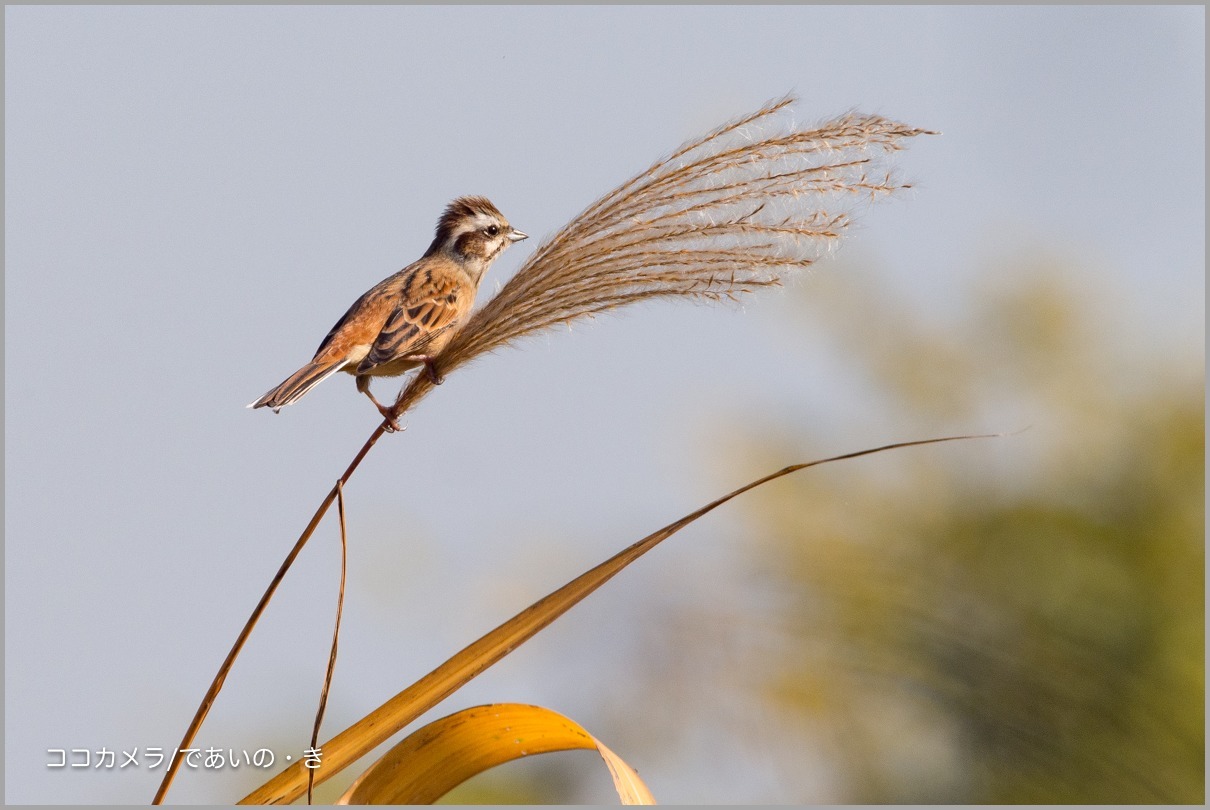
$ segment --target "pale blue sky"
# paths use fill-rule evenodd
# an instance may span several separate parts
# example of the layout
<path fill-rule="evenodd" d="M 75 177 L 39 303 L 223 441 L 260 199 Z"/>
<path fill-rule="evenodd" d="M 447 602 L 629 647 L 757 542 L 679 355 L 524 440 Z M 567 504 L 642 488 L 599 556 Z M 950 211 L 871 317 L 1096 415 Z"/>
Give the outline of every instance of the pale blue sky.
<path fill-rule="evenodd" d="M 792 91 L 802 120 L 820 120 L 855 107 L 945 133 L 913 143 L 900 162 L 916 191 L 871 210 L 821 275 L 851 266 L 944 318 L 1005 257 L 1058 255 L 1097 270 L 1088 298 L 1121 304 L 1123 333 L 1197 370 L 1204 363 L 1204 9 L 1200 7 L 232 7 L 8 7 L 5 16 L 6 800 L 11 803 L 148 802 L 160 775 L 144 768 L 113 773 L 47 770 L 47 748 L 173 747 L 234 636 L 318 501 L 378 421 L 349 379 L 332 379 L 278 416 L 242 407 L 304 361 L 355 296 L 424 251 L 440 208 L 457 194 L 485 194 L 531 236 L 491 269 L 483 294 L 515 270 L 535 245 L 598 196 L 690 137 Z M 382 440 L 349 487 L 352 541 L 345 638 L 326 729 L 339 730 L 483 631 L 632 540 L 742 482 L 716 456 L 731 419 L 749 408 L 835 427 L 828 447 L 792 448 L 785 462 L 930 434 L 1021 426 L 944 424 L 874 415 L 829 380 L 844 358 L 785 338 L 809 276 L 791 292 L 757 296 L 740 309 L 653 305 L 529 341 L 458 372 L 408 417 L 408 432 Z M 336 583 L 335 538 L 329 526 L 309 546 L 236 667 L 198 742 L 223 747 L 282 746 L 307 736 L 325 656 Z M 575 716 L 608 699 L 626 671 L 625 622 L 636 619 L 645 574 L 636 568 L 442 709 L 495 700 L 539 702 Z M 637 761 L 661 800 L 790 801 L 753 770 L 703 774 Z M 232 802 L 259 780 L 244 772 L 182 774 L 173 801 Z M 698 540 L 649 563 L 727 573 L 695 557 L 726 559 L 727 534 L 703 526 Z M 548 673 L 565 656 L 588 663 Z"/>

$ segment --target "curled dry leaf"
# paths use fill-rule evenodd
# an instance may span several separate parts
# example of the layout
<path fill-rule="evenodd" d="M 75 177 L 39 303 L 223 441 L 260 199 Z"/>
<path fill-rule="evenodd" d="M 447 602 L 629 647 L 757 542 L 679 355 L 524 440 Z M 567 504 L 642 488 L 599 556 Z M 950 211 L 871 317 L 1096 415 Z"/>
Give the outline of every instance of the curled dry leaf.
<path fill-rule="evenodd" d="M 466 709 L 428 724 L 400 742 L 366 770 L 349 788 L 336 804 L 413 804 L 432 803 L 473 776 L 503 763 L 538 754 L 577 749 L 595 749 L 600 753 L 610 772 L 620 799 L 625 804 L 656 804 L 653 796 L 634 770 L 578 724 L 566 717 L 543 707 L 518 704 L 494 704 Z"/>

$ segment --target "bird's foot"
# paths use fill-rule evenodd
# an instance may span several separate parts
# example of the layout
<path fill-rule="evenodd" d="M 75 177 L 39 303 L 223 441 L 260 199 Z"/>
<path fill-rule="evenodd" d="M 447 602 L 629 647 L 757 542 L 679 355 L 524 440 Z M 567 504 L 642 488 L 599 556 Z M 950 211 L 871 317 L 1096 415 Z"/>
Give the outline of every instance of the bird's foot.
<path fill-rule="evenodd" d="M 398 415 L 394 408 L 388 408 L 376 402 L 375 403 L 380 413 L 385 419 L 387 432 L 393 433 L 397 432 L 401 432 L 406 428 L 397 423 Z"/>
<path fill-rule="evenodd" d="M 409 355 L 406 359 L 410 361 L 423 363 L 428 377 L 433 385 L 439 385 L 443 383 L 444 378 L 437 370 L 434 357 L 426 354 Z"/>

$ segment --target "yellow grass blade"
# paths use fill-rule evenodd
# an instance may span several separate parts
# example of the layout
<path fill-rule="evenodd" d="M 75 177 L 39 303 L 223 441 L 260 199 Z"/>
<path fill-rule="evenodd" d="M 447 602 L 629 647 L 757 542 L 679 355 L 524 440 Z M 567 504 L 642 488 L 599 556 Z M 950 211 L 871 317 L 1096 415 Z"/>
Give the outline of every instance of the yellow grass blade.
<path fill-rule="evenodd" d="M 972 436 L 947 437 L 896 443 L 790 466 L 749 483 L 649 535 L 540 600 L 477 640 L 324 745 L 320 767 L 314 770 L 314 784 L 320 784 L 372 750 L 533 636 L 649 550 L 694 521 L 734 498 L 760 485 L 809 467 L 895 449 L 980 437 Z M 240 804 L 267 804 L 288 803 L 305 793 L 309 778 L 300 759 L 241 800 Z"/>
<path fill-rule="evenodd" d="M 624 804 L 656 804 L 653 796 L 634 770 L 579 725 L 565 716 L 541 707 L 521 704 L 495 704 L 466 709 L 426 725 L 397 744 L 359 777 L 336 804 L 430 804 L 473 776 L 503 763 L 538 754 L 575 749 L 597 749 L 610 770 L 619 797 Z"/>
<path fill-rule="evenodd" d="M 597 741 L 596 746 L 611 774 L 615 787 L 623 804 L 631 805 L 636 804 L 656 804 L 654 797 L 634 769 L 603 744 Z"/>

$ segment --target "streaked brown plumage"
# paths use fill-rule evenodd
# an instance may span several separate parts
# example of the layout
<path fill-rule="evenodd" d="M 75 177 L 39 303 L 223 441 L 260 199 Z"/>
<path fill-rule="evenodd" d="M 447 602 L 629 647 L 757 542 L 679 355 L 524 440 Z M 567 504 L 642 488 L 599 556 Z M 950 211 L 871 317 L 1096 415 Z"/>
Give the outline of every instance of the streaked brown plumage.
<path fill-rule="evenodd" d="M 371 376 L 396 376 L 423 364 L 435 382 L 440 382 L 433 360 L 469 316 L 480 281 L 492 262 L 507 246 L 528 236 L 513 228 L 491 202 L 482 197 L 460 197 L 448 205 L 438 222 L 435 238 L 422 258 L 371 288 L 356 301 L 323 339 L 312 361 L 247 407 L 271 407 L 275 412 L 305 395 L 310 389 L 339 370 L 355 375 L 358 389 L 369 397 L 394 427 L 392 411 L 377 401 L 368 388 Z"/>

